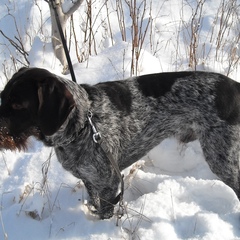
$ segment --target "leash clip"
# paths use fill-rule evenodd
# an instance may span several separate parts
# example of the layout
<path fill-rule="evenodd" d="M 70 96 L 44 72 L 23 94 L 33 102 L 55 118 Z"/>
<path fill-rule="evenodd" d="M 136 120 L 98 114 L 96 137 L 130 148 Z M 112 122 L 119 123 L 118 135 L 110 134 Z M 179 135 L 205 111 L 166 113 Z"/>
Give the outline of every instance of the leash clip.
<path fill-rule="evenodd" d="M 100 141 L 101 137 L 101 136 L 100 132 L 98 132 L 92 121 L 92 117 L 93 115 L 91 111 L 89 109 L 87 117 L 90 124 L 92 128 L 93 134 L 93 140 L 96 144 L 97 143 Z"/>
<path fill-rule="evenodd" d="M 101 138 L 101 136 L 100 132 L 98 132 L 92 121 L 93 114 L 89 109 L 88 113 L 87 118 L 92 129 L 93 133 L 93 140 L 94 142 L 99 144 L 106 156 L 112 165 L 112 166 L 116 173 L 119 178 L 121 186 L 121 192 L 114 200 L 112 204 L 114 205 L 118 203 L 119 201 L 119 207 L 117 215 L 117 224 L 118 226 L 118 222 L 124 214 L 124 205 L 123 201 L 124 187 L 124 182 L 123 180 L 124 176 L 122 175 L 118 165 L 113 156 L 109 150 L 105 142 L 103 141 L 100 142 Z"/>

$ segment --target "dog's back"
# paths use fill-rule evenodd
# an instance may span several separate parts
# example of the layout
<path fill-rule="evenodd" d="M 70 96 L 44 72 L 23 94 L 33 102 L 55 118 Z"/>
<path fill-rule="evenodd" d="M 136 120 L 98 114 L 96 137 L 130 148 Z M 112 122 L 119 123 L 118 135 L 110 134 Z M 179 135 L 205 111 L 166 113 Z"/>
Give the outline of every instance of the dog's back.
<path fill-rule="evenodd" d="M 121 169 L 123 169 L 142 157 L 151 149 L 159 143 L 165 138 L 173 136 L 184 142 L 196 139 L 200 141 L 206 160 L 213 172 L 217 174 L 225 183 L 232 187 L 239 197 L 239 149 L 240 97 L 240 84 L 220 74 L 203 72 L 180 72 L 176 73 L 164 73 L 148 75 L 133 78 L 120 82 L 100 83 L 94 87 L 96 92 L 101 91 L 99 95 L 106 103 L 108 97 L 111 106 L 107 111 L 110 115 L 106 118 L 102 115 L 102 125 L 106 126 L 103 131 L 108 136 L 117 129 L 114 135 L 117 139 L 118 159 Z M 119 87 L 110 97 L 109 92 L 104 90 L 110 85 L 113 90 L 117 83 L 124 85 L 124 94 Z M 122 99 L 122 105 L 126 104 L 126 106 L 121 108 L 115 104 L 120 95 L 124 96 L 127 92 L 128 97 L 125 103 Z M 97 103 L 97 112 L 106 112 L 102 107 L 101 99 Z M 114 117 L 116 121 L 111 123 Z M 127 112 L 122 110 L 127 108 Z"/>

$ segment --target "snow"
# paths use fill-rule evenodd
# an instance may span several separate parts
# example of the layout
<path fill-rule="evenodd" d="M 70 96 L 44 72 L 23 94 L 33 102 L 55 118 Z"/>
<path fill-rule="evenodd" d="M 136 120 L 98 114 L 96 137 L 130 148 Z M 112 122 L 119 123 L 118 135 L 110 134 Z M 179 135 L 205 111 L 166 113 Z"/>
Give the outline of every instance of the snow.
<path fill-rule="evenodd" d="M 166 139 L 136 163 L 124 171 L 125 179 L 125 188 L 124 200 L 126 213 L 118 222 L 116 218 L 105 220 L 99 220 L 89 212 L 85 204 L 88 198 L 83 183 L 64 170 L 58 162 L 54 152 L 35 139 L 29 138 L 29 149 L 25 152 L 16 152 L 4 151 L 0 153 L 0 200 L 1 204 L 0 215 L 0 239 L 18 240 L 39 239 L 89 239 L 93 240 L 122 239 L 155 239 L 178 240 L 182 239 L 227 240 L 240 239 L 240 204 L 233 190 L 224 184 L 212 173 L 204 159 L 200 145 L 198 141 L 182 144 L 173 138 Z M 222 26 L 220 23 L 221 9 L 226 9 L 226 2 L 218 0 L 205 2 L 202 13 L 197 12 L 195 21 L 193 18 L 197 4 L 203 1 L 151 0 L 151 15 L 149 5 L 144 18 L 144 30 L 150 15 L 152 19 L 151 26 L 148 30 L 140 56 L 138 75 L 156 72 L 189 70 L 189 45 L 191 41 L 191 20 L 196 25 L 201 14 L 200 24 L 197 30 L 196 56 L 197 62 L 196 69 L 221 72 L 236 80 L 239 69 L 239 42 L 235 41 L 239 36 L 239 21 L 237 17 L 239 10 L 239 1 L 229 1 L 235 8 L 236 12 L 228 19 L 227 28 L 219 46 L 217 40 Z M 72 37 L 71 57 L 78 82 L 93 84 L 104 81 L 119 80 L 130 76 L 132 50 L 131 39 L 131 21 L 127 6 L 123 4 L 126 29 L 126 41 L 122 41 L 122 35 L 119 29 L 115 0 L 107 1 L 110 15 L 110 26 L 106 18 L 107 10 L 104 0 L 93 2 L 92 12 L 94 20 L 93 28 L 96 52 L 79 63 L 76 55 L 74 41 Z M 51 44 L 51 28 L 50 15 L 47 3 L 41 0 L 32 1 L 24 0 L 12 1 L 2 0 L 0 4 L 0 30 L 11 39 L 20 38 L 27 53 L 30 66 L 43 67 L 61 76 L 62 67 L 54 56 Z M 26 63 L 22 55 L 0 34 L 0 60 L 1 64 L 0 81 L 1 89 L 15 71 Z M 87 46 L 83 43 L 86 18 L 86 3 L 84 3 L 74 15 L 74 22 L 80 51 L 83 57 L 87 55 Z M 69 9 L 72 1 L 66 1 L 65 8 Z M 70 78 L 70 74 L 64 77 Z"/>

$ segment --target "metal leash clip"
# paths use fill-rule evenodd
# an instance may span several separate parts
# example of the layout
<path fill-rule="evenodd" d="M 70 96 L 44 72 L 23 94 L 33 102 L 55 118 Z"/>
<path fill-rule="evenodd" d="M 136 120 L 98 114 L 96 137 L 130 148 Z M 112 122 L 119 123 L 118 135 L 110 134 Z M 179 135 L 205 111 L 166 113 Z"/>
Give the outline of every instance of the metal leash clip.
<path fill-rule="evenodd" d="M 96 144 L 97 143 L 100 141 L 101 137 L 101 136 L 100 132 L 97 131 L 95 126 L 94 125 L 92 121 L 92 117 L 93 115 L 91 111 L 89 109 L 88 114 L 88 116 L 87 117 L 90 124 L 92 128 L 93 134 L 93 140 Z"/>
<path fill-rule="evenodd" d="M 117 204 L 119 201 L 119 207 L 117 215 L 117 224 L 118 226 L 118 222 L 124 214 L 124 204 L 123 200 L 124 188 L 124 182 L 123 180 L 124 176 L 122 175 L 117 162 L 114 158 L 112 154 L 104 141 L 99 141 L 101 140 L 101 136 L 100 132 L 97 131 L 96 128 L 93 123 L 92 120 L 93 115 L 91 111 L 89 109 L 88 113 L 87 118 L 92 128 L 93 134 L 93 140 L 94 142 L 99 144 L 106 156 L 110 162 L 120 180 L 121 188 L 121 192 L 114 200 L 113 205 Z"/>

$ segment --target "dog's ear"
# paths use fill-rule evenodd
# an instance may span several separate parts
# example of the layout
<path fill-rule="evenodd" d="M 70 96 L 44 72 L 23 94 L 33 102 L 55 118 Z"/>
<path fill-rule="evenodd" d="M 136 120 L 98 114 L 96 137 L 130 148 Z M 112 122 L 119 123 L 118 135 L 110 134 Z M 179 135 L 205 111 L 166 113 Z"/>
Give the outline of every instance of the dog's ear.
<path fill-rule="evenodd" d="M 72 95 L 63 83 L 59 81 L 56 77 L 48 77 L 42 81 L 38 81 L 38 97 L 39 101 L 38 114 L 38 122 L 40 129 L 44 135 L 50 136 L 56 132 L 61 126 L 67 118 L 69 114 L 75 105 L 75 102 Z"/>

